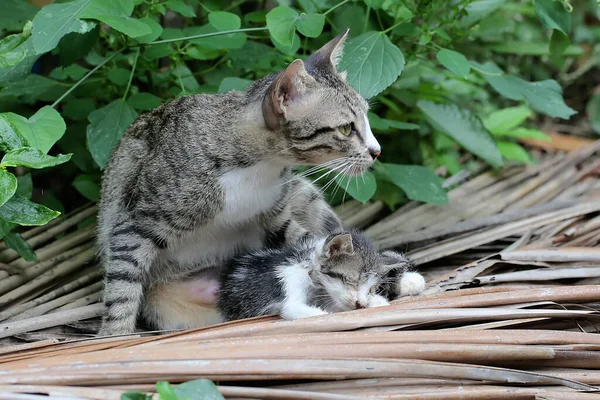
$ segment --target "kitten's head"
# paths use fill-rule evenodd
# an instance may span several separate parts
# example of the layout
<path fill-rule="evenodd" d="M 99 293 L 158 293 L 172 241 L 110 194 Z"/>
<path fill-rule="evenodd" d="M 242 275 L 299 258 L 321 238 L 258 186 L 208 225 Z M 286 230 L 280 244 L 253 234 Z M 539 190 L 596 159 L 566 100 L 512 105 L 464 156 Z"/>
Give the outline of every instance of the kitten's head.
<path fill-rule="evenodd" d="M 375 306 L 383 300 L 379 293 L 382 276 L 380 269 L 380 256 L 372 242 L 357 231 L 350 231 L 339 234 L 330 235 L 325 241 L 318 255 L 317 266 L 317 272 L 315 276 L 315 280 L 320 290 L 326 293 L 331 311 L 344 311 Z"/>
<path fill-rule="evenodd" d="M 279 152 L 289 162 L 299 165 L 314 165 L 326 163 L 329 168 L 335 167 L 349 175 L 359 175 L 371 166 L 382 149 L 371 131 L 367 117 L 368 102 L 346 82 L 346 73 L 337 71 L 337 64 L 341 57 L 344 42 L 349 30 L 332 40 L 304 61 L 297 59 L 274 78 L 267 91 L 262 104 L 263 115 L 267 127 L 280 135 L 282 151 Z"/>

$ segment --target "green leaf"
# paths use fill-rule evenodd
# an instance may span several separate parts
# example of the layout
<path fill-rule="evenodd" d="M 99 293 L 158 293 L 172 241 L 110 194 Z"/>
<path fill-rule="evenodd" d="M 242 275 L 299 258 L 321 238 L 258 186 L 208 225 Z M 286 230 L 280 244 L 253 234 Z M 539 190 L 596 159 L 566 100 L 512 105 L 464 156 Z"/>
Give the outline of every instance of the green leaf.
<path fill-rule="evenodd" d="M 152 396 L 142 392 L 136 391 L 127 391 L 129 392 L 122 393 L 120 399 L 121 400 L 152 400 Z"/>
<path fill-rule="evenodd" d="M 170 56 L 170 55 L 175 53 L 175 50 L 168 44 L 159 44 L 155 45 L 149 46 L 144 50 L 142 54 L 146 59 L 151 60 L 155 60 L 159 58 Z"/>
<path fill-rule="evenodd" d="M 570 45 L 570 40 L 568 36 L 558 30 L 553 30 L 550 43 L 549 49 L 551 54 L 555 56 L 559 56 L 563 54 Z"/>
<path fill-rule="evenodd" d="M 23 239 L 20 235 L 16 233 L 11 232 L 4 235 L 4 240 L 7 246 L 8 247 L 14 250 L 24 259 L 29 262 L 38 262 L 39 260 L 36 255 L 33 249 L 28 242 Z"/>
<path fill-rule="evenodd" d="M 496 143 L 499 150 L 503 157 L 507 159 L 518 161 L 528 164 L 532 162 L 530 157 L 527 151 L 522 147 L 516 143 L 512 142 L 504 141 L 497 141 Z"/>
<path fill-rule="evenodd" d="M 468 61 L 464 55 L 455 51 L 446 49 L 441 49 L 436 56 L 437 60 L 455 75 L 462 77 L 466 77 L 470 71 L 470 65 Z"/>
<path fill-rule="evenodd" d="M 26 198 L 15 193 L 15 195 L 0 207 L 0 218 L 6 221 L 25 226 L 37 226 L 44 225 L 61 214 L 44 206 L 30 201 Z"/>
<path fill-rule="evenodd" d="M 194 11 L 191 7 L 181 0 L 169 0 L 165 3 L 166 7 L 180 14 L 185 17 L 189 17 L 192 18 L 196 16 L 195 12 Z"/>
<path fill-rule="evenodd" d="M 30 199 L 32 194 L 33 188 L 33 184 L 32 180 L 31 173 L 26 173 L 28 174 L 22 175 L 17 177 L 17 188 L 16 193 L 29 199 Z"/>
<path fill-rule="evenodd" d="M 426 167 L 415 165 L 382 164 L 392 182 L 403 190 L 408 198 L 413 200 L 426 202 L 436 204 L 448 204 L 448 198 L 446 193 L 442 186 L 442 180 L 434 173 Z"/>
<path fill-rule="evenodd" d="M 596 94 L 591 97 L 587 104 L 586 109 L 589 119 L 593 129 L 596 133 L 600 134 L 600 94 Z M 1 126 L 0 131 L 1 133 Z"/>
<path fill-rule="evenodd" d="M 24 33 L 9 35 L 0 40 L 0 68 L 8 68 L 21 62 L 27 56 L 27 50 L 21 46 L 31 35 L 31 24 L 29 21 L 24 28 Z"/>
<path fill-rule="evenodd" d="M 325 22 L 325 16 L 322 14 L 311 13 L 307 14 L 303 13 L 299 16 L 297 23 L 297 28 L 300 33 L 307 37 L 315 38 L 322 34 Z"/>
<path fill-rule="evenodd" d="M 78 80 L 86 74 L 89 70 L 77 64 L 66 67 L 57 67 L 50 73 L 50 77 L 57 80 L 65 80 L 67 79 Z"/>
<path fill-rule="evenodd" d="M 0 167 L 9 167 L 24 166 L 30 168 L 39 169 L 59 165 L 69 161 L 72 155 L 70 154 L 64 155 L 60 154 L 56 156 L 50 156 L 45 154 L 39 150 L 31 148 L 24 148 L 20 149 L 14 150 L 5 154 L 0 164 Z"/>
<path fill-rule="evenodd" d="M 555 29 L 559 30 L 567 36 L 571 26 L 571 14 L 566 10 L 561 1 L 551 0 L 534 0 L 536 14 L 545 29 Z"/>
<path fill-rule="evenodd" d="M 81 34 L 79 33 L 70 33 L 63 37 L 58 44 L 60 65 L 64 66 L 71 65 L 88 54 L 92 50 L 98 39 L 100 30 L 100 26 L 98 24 L 95 28 L 86 33 Z"/>
<path fill-rule="evenodd" d="M 108 161 L 114 147 L 118 142 L 125 131 L 137 118 L 137 114 L 133 108 L 127 103 L 121 99 L 117 99 L 106 106 L 91 113 L 88 118 L 90 122 L 87 128 L 87 143 L 93 158 L 99 166 L 103 169 Z"/>
<path fill-rule="evenodd" d="M 24 79 L 9 83 L 5 89 L 0 92 L 0 99 L 14 97 L 25 103 L 32 104 L 41 99 L 44 99 L 46 95 L 53 94 L 59 96 L 66 91 L 66 88 L 59 86 L 58 82 L 35 74 L 30 74 Z"/>
<path fill-rule="evenodd" d="M 116 68 L 109 71 L 108 70 L 107 76 L 109 80 L 117 85 L 121 86 L 125 86 L 128 83 L 131 72 L 132 71 L 122 68 Z"/>
<path fill-rule="evenodd" d="M 495 145 L 494 141 L 484 127 L 481 121 L 467 110 L 461 108 L 455 104 L 439 104 L 425 100 L 419 100 L 417 103 L 418 108 L 423 112 L 432 126 L 438 130 L 447 134 L 468 150 L 486 161 L 491 165 L 495 167 L 500 167 L 503 163 L 501 155 Z"/>
<path fill-rule="evenodd" d="M 55 48 L 62 37 L 71 32 L 84 33 L 88 32 L 95 27 L 94 23 L 83 21 L 78 18 L 79 13 L 90 4 L 91 0 L 76 0 L 71 2 L 50 4 L 43 7 L 35 16 L 33 20 L 33 24 L 32 39 L 34 48 L 37 54 L 43 54 Z"/>
<path fill-rule="evenodd" d="M 235 14 L 229 12 L 219 11 L 214 11 L 208 14 L 209 21 L 212 26 L 219 31 L 226 31 L 240 29 L 241 25 L 241 19 Z"/>
<path fill-rule="evenodd" d="M 39 10 L 39 8 L 34 6 L 30 2 L 21 0 L 4 0 L 0 2 L 0 35 L 4 35 L 4 31 L 18 31 L 28 21 L 32 19 Z"/>
<path fill-rule="evenodd" d="M 240 49 L 246 42 L 248 36 L 244 33 L 234 33 L 230 34 L 222 35 L 212 37 L 190 40 L 190 43 L 196 44 L 205 49 L 223 50 L 224 49 Z M 216 28 L 209 24 L 198 27 L 190 27 L 183 30 L 185 36 L 189 36 L 217 32 Z"/>
<path fill-rule="evenodd" d="M 112 28 L 133 38 L 141 37 L 151 34 L 152 30 L 148 25 L 141 21 L 130 17 L 134 6 L 132 0 L 89 0 L 89 4 L 77 15 L 81 18 L 86 18 L 98 20 L 107 24 Z"/>
<path fill-rule="evenodd" d="M 13 174 L 9 172 L 4 169 L 0 169 L 0 206 L 7 202 L 15 193 L 17 188 L 17 178 Z"/>
<path fill-rule="evenodd" d="M 458 25 L 461 27 L 468 27 L 473 25 L 477 22 L 491 14 L 499 8 L 504 4 L 505 4 L 505 0 L 481 0 L 469 2 L 465 9 L 468 15 L 464 17 L 459 21 Z"/>
<path fill-rule="evenodd" d="M 550 137 L 542 132 L 536 129 L 522 128 L 512 129 L 507 131 L 503 131 L 493 132 L 494 136 L 499 137 L 509 137 L 523 139 L 532 139 L 546 141 L 551 141 Z"/>
<path fill-rule="evenodd" d="M 274 39 L 283 46 L 290 46 L 293 42 L 296 24 L 297 20 L 299 16 L 298 12 L 284 5 L 281 5 L 268 12 L 266 16 L 267 26 L 272 37 Z"/>
<path fill-rule="evenodd" d="M 526 106 L 518 106 L 516 107 L 511 107 L 495 111 L 483 119 L 484 126 L 492 133 L 508 131 L 515 128 L 520 125 L 534 113 Z"/>
<path fill-rule="evenodd" d="M 284 45 L 276 41 L 274 37 L 272 36 L 270 37 L 271 41 L 276 49 L 280 51 L 281 53 L 292 56 L 296 54 L 299 49 L 301 44 L 299 35 L 294 33 L 294 37 L 291 45 L 289 46 Z"/>
<path fill-rule="evenodd" d="M 160 395 L 160 399 L 163 400 L 180 400 L 177 395 L 175 391 L 169 382 L 164 381 L 160 381 L 156 383 L 156 389 L 157 391 Z"/>
<path fill-rule="evenodd" d="M 497 67 L 491 63 L 479 64 L 475 62 L 470 62 L 482 75 L 487 82 L 499 93 L 503 96 L 513 100 L 525 100 L 531 108 L 537 111 L 553 117 L 558 117 L 567 119 L 576 112 L 565 104 L 562 95 L 562 90 L 557 82 L 553 80 L 547 80 L 535 82 L 528 82 L 511 74 L 505 74 Z"/>
<path fill-rule="evenodd" d="M 66 129 L 65 123 L 62 117 L 55 109 L 50 106 L 44 106 L 35 113 L 29 120 L 16 114 L 11 113 L 5 114 L 8 115 L 13 126 L 17 128 L 19 132 L 27 141 L 30 147 L 35 148 L 46 154 L 50 149 L 63 135 Z"/>
<path fill-rule="evenodd" d="M 419 125 L 388 119 L 381 118 L 377 114 L 369 112 L 368 115 L 369 122 L 372 129 L 380 131 L 388 131 L 393 129 L 408 130 L 415 130 L 419 129 Z"/>
<path fill-rule="evenodd" d="M 27 140 L 19 133 L 15 127 L 10 121 L 10 113 L 6 114 L 0 114 L 0 150 L 6 152 L 11 150 L 20 148 L 28 146 Z"/>
<path fill-rule="evenodd" d="M 146 24 L 151 31 L 149 34 L 139 36 L 135 39 L 141 43 L 149 43 L 155 40 L 161 36 L 163 29 L 161 25 L 155 20 L 149 17 L 140 18 L 140 22 Z"/>
<path fill-rule="evenodd" d="M 183 383 L 176 386 L 174 391 L 179 397 L 179 399 L 191 399 L 214 400 L 226 400 L 218 390 L 215 384 L 211 381 L 207 379 L 200 379 Z"/>
<path fill-rule="evenodd" d="M 512 80 L 514 84 L 520 86 L 522 95 L 527 103 L 535 110 L 553 117 L 557 117 L 567 119 L 572 115 L 578 113 L 565 104 L 562 95 L 562 90 L 559 84 L 553 80 L 547 80 L 535 82 L 528 82 L 516 77 L 508 75 L 507 79 Z"/>
<path fill-rule="evenodd" d="M 362 176 L 348 177 L 344 175 L 338 175 L 336 178 L 337 185 L 344 189 L 347 193 L 355 199 L 363 203 L 366 203 L 373 197 L 377 190 L 377 184 L 375 176 L 370 172 L 365 172 Z"/>
<path fill-rule="evenodd" d="M 30 74 L 33 66 L 40 56 L 41 55 L 36 54 L 31 37 L 29 38 L 16 47 L 11 50 L 5 49 L 6 53 L 0 55 L 0 63 L 2 63 L 2 58 L 5 58 L 4 62 L 7 64 L 12 62 L 7 60 L 12 59 L 14 62 L 14 57 L 18 57 L 19 61 L 11 66 L 9 67 L 0 68 L 0 86 L 3 86 L 21 79 Z"/>
<path fill-rule="evenodd" d="M 253 81 L 236 77 L 225 77 L 221 83 L 218 90 L 218 93 L 223 93 L 228 92 L 232 90 L 236 90 L 241 91 L 245 90 Z"/>
<path fill-rule="evenodd" d="M 383 5 L 385 1 L 383 0 L 364 0 L 365 4 L 370 7 L 374 9 L 380 9 Z"/>
<path fill-rule="evenodd" d="M 100 178 L 98 175 L 86 174 L 82 174 L 75 178 L 72 184 L 76 189 L 80 193 L 86 198 L 91 201 L 98 201 L 100 197 Z"/>
<path fill-rule="evenodd" d="M 347 81 L 362 95 L 367 98 L 373 97 L 395 82 L 402 71 L 405 63 L 403 55 L 399 48 L 393 44 L 387 36 L 380 32 L 368 32 L 348 41 L 345 47 L 344 55 L 338 67 L 339 71 L 346 70 L 348 74 Z"/>
<path fill-rule="evenodd" d="M 154 109 L 162 104 L 162 99 L 150 93 L 144 92 L 139 92 L 130 97 L 128 101 L 129 105 L 135 109 L 142 110 L 146 111 Z"/>
<path fill-rule="evenodd" d="M 89 114 L 96 109 L 96 105 L 95 101 L 91 98 L 78 98 L 67 101 L 64 105 L 62 112 L 63 116 L 75 121 L 81 121 L 86 120 Z"/>

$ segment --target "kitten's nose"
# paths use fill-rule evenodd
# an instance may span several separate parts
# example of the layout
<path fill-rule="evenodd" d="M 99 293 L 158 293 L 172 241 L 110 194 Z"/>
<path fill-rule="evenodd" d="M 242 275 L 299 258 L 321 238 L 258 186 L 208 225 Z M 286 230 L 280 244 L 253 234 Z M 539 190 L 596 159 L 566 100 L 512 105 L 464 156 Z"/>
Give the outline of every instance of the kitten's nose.
<path fill-rule="evenodd" d="M 371 156 L 373 159 L 374 161 L 381 153 L 381 151 L 378 147 L 377 149 L 369 148 L 369 152 Z"/>
<path fill-rule="evenodd" d="M 361 309 L 366 308 L 366 307 L 362 305 L 359 301 L 356 301 L 355 306 L 356 309 Z"/>

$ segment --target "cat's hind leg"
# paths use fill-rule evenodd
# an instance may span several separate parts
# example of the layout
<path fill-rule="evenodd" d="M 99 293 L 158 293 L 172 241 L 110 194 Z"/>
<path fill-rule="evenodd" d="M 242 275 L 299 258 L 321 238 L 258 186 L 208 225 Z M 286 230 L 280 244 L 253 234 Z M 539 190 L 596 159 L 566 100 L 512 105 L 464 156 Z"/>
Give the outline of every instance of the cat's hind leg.
<path fill-rule="evenodd" d="M 102 257 L 105 270 L 103 299 L 106 308 L 99 335 L 107 335 L 125 334 L 135 332 L 136 323 L 144 294 L 145 277 L 155 260 L 159 249 L 157 245 L 145 231 L 133 226 L 131 222 L 124 222 L 113 229 L 106 237 L 106 243 L 102 243 L 103 251 Z"/>

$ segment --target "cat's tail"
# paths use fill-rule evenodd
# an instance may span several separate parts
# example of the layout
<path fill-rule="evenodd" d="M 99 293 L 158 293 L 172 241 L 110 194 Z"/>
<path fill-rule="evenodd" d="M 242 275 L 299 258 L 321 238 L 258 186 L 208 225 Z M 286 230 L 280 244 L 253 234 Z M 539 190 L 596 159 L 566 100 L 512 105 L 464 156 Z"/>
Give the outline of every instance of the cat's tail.
<path fill-rule="evenodd" d="M 142 317 L 145 323 L 154 329 L 163 330 L 190 329 L 220 323 L 223 319 L 212 301 L 208 301 L 200 296 L 192 285 L 198 283 L 193 281 L 191 282 L 178 282 L 156 286 L 149 290 L 146 296 L 142 313 Z"/>

